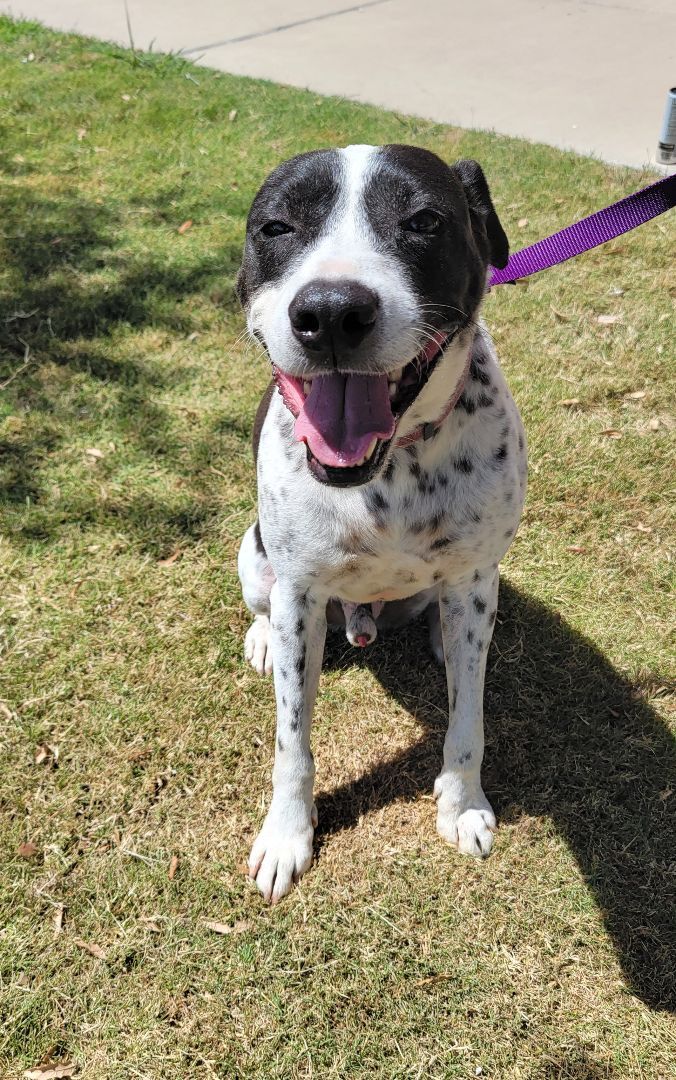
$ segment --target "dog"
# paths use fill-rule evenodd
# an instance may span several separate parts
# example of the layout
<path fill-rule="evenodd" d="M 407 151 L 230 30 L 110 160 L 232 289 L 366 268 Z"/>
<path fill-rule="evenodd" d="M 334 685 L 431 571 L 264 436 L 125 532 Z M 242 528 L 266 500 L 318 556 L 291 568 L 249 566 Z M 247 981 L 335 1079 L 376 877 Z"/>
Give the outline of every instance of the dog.
<path fill-rule="evenodd" d="M 304 153 L 282 164 L 265 180 L 251 207 L 237 289 L 251 335 L 266 349 L 274 377 L 260 404 L 254 426 L 254 454 L 257 462 L 258 520 L 245 533 L 237 559 L 243 597 L 255 618 L 245 637 L 245 656 L 260 674 L 273 672 L 277 718 L 272 800 L 250 855 L 249 874 L 267 901 L 278 902 L 311 865 L 317 814 L 313 798 L 314 769 L 310 730 L 328 623 L 344 623 L 349 641 L 367 646 L 379 630 L 398 626 L 427 612 L 432 653 L 446 667 L 450 716 L 441 771 L 434 784 L 439 834 L 463 853 L 485 858 L 491 848 L 497 820 L 481 786 L 484 673 L 497 610 L 498 566 L 516 533 L 526 490 L 526 442 L 522 424 L 479 313 L 491 266 L 505 267 L 510 249 L 479 164 L 465 159 L 450 166 L 425 149 L 402 145 L 355 146 Z"/>

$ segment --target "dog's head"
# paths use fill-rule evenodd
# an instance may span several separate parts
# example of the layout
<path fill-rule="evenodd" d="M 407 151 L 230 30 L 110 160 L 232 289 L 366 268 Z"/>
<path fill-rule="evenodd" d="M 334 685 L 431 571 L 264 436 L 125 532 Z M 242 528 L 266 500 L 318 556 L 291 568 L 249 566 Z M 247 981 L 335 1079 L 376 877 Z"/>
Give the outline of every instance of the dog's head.
<path fill-rule="evenodd" d="M 268 177 L 255 198 L 248 219 L 244 257 L 237 285 L 250 330 L 267 349 L 283 397 L 297 415 L 295 435 L 307 445 L 308 461 L 317 479 L 346 486 L 368 482 L 382 467 L 399 422 L 427 385 L 426 397 L 449 342 L 473 321 L 485 291 L 488 266 L 504 267 L 508 258 L 508 242 L 493 206 L 484 174 L 477 163 L 463 160 L 450 167 L 428 150 L 402 145 L 380 147 L 358 146 L 305 153 L 282 164 Z M 435 397 L 440 410 L 453 390 L 439 384 Z"/>

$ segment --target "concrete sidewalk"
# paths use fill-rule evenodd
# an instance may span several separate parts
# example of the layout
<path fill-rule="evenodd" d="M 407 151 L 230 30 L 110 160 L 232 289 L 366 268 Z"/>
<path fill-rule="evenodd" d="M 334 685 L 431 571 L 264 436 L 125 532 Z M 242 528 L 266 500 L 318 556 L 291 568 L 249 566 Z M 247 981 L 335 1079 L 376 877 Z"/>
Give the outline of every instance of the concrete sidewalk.
<path fill-rule="evenodd" d="M 642 166 L 653 159 L 667 90 L 676 83 L 676 3 L 672 0 L 417 0 L 269 0 L 259 4 L 238 0 L 127 0 L 136 47 L 181 51 L 203 63 L 229 72 L 267 78 L 329 94 L 336 94 L 439 121 L 530 138 L 623 164 Z M 0 12 L 35 18 L 54 28 L 74 30 L 128 45 L 129 41 L 123 0 L 0 0 Z"/>

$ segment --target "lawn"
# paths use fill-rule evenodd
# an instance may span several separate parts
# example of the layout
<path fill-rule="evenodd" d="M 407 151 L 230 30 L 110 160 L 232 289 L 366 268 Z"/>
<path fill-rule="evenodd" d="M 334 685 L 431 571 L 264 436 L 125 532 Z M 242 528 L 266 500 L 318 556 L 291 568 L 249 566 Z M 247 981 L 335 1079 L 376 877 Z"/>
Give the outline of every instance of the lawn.
<path fill-rule="evenodd" d="M 463 131 L 73 37 L 0 17 L 0 755 L 0 1073 L 11 1080 L 41 1062 L 73 1063 L 85 1078 L 488 1077 L 497 1080 L 665 1080 L 676 1075 L 675 964 L 673 669 L 673 420 L 674 214 L 521 286 L 497 289 L 484 311 L 530 435 L 531 470 L 528 510 L 506 562 L 487 682 L 485 786 L 502 824 L 486 863 L 459 857 L 435 835 L 432 790 L 445 728 L 445 678 L 428 658 L 424 629 L 414 627 L 361 653 L 337 638 L 328 649 L 314 726 L 319 818 L 316 864 L 292 896 L 273 909 L 265 905 L 241 869 L 269 798 L 274 726 L 273 687 L 242 663 L 242 641 L 248 622 L 235 575 L 238 540 L 256 513 L 250 440 L 254 404 L 268 378 L 265 358 L 247 341 L 233 291 L 248 205 L 262 178 L 279 160 L 304 149 L 353 142 L 406 141 L 482 162 L 514 249 L 648 183 L 653 177 L 488 133 Z"/>

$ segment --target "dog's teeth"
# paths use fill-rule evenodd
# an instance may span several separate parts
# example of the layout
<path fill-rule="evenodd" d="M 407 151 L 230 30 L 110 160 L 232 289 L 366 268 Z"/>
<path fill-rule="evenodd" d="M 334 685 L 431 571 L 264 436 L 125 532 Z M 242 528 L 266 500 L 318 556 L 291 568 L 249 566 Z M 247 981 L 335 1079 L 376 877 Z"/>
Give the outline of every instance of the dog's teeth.
<path fill-rule="evenodd" d="M 303 390 L 306 396 L 311 392 L 311 382 L 307 380 L 306 379 L 303 383 Z"/>
<path fill-rule="evenodd" d="M 371 458 L 374 452 L 377 445 L 377 439 L 374 438 L 371 442 L 366 452 L 364 460 L 367 460 Z"/>
<path fill-rule="evenodd" d="M 389 382 L 388 385 L 389 396 L 391 400 L 396 396 L 397 390 L 397 382 Z"/>

